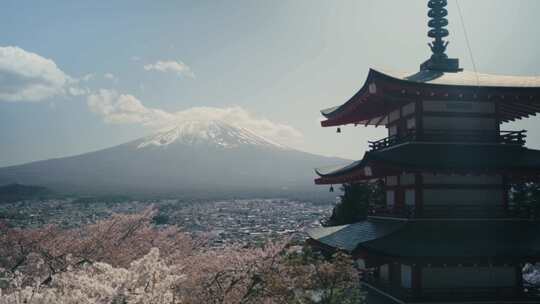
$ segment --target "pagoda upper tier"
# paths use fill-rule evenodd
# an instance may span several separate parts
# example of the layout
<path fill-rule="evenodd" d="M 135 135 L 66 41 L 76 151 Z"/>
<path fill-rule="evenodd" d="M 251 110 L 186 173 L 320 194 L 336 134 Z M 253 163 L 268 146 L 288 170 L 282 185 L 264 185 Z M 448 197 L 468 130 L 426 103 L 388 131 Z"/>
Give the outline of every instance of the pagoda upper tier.
<path fill-rule="evenodd" d="M 320 123 L 325 127 L 353 124 L 373 125 L 378 126 L 387 124 L 388 120 L 387 116 L 392 110 L 400 107 L 414 99 L 420 100 L 469 101 L 489 101 L 498 103 L 498 114 L 499 122 L 507 122 L 527 117 L 540 112 L 540 77 L 507 76 L 483 74 L 468 71 L 446 72 L 425 69 L 413 74 L 394 72 L 387 72 L 371 69 L 364 85 L 352 98 L 342 105 L 321 111 L 326 120 Z"/>

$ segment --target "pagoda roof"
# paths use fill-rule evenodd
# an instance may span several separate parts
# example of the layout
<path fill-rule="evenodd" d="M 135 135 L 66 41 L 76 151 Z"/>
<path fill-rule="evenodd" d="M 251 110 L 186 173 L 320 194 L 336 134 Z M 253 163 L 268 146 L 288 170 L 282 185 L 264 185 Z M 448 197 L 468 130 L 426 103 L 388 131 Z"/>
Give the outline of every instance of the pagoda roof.
<path fill-rule="evenodd" d="M 414 74 L 402 72 L 384 70 L 383 73 L 390 77 L 404 81 L 427 84 L 454 86 L 494 87 L 507 88 L 540 88 L 540 77 L 530 76 L 518 76 L 500 75 L 477 73 L 476 72 L 463 70 L 458 72 L 443 72 L 427 70 L 422 70 Z"/>
<path fill-rule="evenodd" d="M 370 218 L 362 222 L 344 226 L 336 227 L 318 228 L 308 231 L 310 238 L 315 241 L 335 249 L 344 250 L 351 253 L 362 251 L 380 256 L 411 258 L 468 258 L 496 257 L 529 258 L 540 257 L 540 234 L 536 233 L 540 230 L 540 221 L 483 220 L 441 220 L 401 221 L 390 219 L 374 219 Z"/>
<path fill-rule="evenodd" d="M 369 220 L 354 224 L 348 225 L 328 227 L 314 228 L 308 231 L 309 236 L 313 239 L 333 248 L 339 249 L 351 252 L 355 250 L 358 244 L 378 239 L 383 237 L 402 228 L 405 224 L 404 222 L 396 221 Z"/>
<path fill-rule="evenodd" d="M 370 69 L 366 82 L 360 90 L 344 104 L 320 111 L 327 120 L 320 122 L 324 127 L 350 124 L 383 125 L 387 123 L 387 114 L 400 106 L 418 99 L 458 101 L 500 101 L 500 112 L 502 121 L 510 121 L 534 115 L 540 111 L 540 77 L 492 75 L 468 71 L 450 72 L 444 72 L 425 70 L 415 73 L 388 71 Z"/>
<path fill-rule="evenodd" d="M 382 150 L 366 152 L 363 159 L 343 166 L 326 169 L 316 169 L 315 171 L 320 178 L 314 180 L 318 184 L 337 184 L 371 179 L 376 178 L 397 172 L 427 172 L 450 173 L 484 173 L 501 172 L 523 176 L 540 176 L 540 151 L 528 149 L 517 145 L 487 144 L 438 143 L 418 142 L 408 142 L 403 144 L 392 146 Z"/>

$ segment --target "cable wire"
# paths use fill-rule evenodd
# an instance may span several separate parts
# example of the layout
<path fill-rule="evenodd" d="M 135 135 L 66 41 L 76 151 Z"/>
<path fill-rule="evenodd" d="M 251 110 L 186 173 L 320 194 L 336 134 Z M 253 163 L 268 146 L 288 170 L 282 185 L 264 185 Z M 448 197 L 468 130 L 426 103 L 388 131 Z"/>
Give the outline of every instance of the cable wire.
<path fill-rule="evenodd" d="M 467 46 L 471 62 L 472 62 L 473 67 L 475 74 L 477 85 L 478 87 L 479 85 L 479 79 L 478 72 L 476 64 L 471 45 L 466 27 L 461 7 L 459 3 L 459 0 L 455 0 L 455 1 L 458 11 L 460 18 L 461 23 Z"/>

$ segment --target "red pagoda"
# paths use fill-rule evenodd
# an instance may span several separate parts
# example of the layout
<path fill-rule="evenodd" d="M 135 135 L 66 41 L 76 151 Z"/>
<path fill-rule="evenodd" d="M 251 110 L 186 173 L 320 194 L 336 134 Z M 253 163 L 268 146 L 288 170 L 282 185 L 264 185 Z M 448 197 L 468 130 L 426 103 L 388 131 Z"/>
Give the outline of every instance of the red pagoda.
<path fill-rule="evenodd" d="M 509 203 L 511 183 L 538 180 L 540 176 L 540 151 L 525 148 L 526 131 L 501 131 L 503 123 L 529 117 L 540 111 L 540 79 L 536 77 L 522 77 L 481 74 L 462 70 L 457 59 L 449 59 L 446 54 L 447 0 L 431 0 L 429 4 L 429 36 L 434 39 L 431 47 L 433 54 L 429 60 L 422 64 L 419 72 L 413 74 L 390 72 L 371 69 L 363 88 L 343 105 L 322 111 L 324 118 L 323 127 L 349 125 L 384 126 L 389 130 L 387 138 L 370 143 L 370 149 L 361 160 L 330 170 L 317 170 L 316 184 L 323 185 L 383 181 L 386 193 L 386 206 L 373 211 L 365 221 L 345 226 L 317 228 L 310 231 L 310 244 L 324 250 L 349 252 L 363 268 L 371 270 L 362 279 L 369 292 L 390 303 L 540 303 L 540 295 L 524 285 L 522 270 L 525 263 L 540 262 L 540 223 L 537 214 Z"/>

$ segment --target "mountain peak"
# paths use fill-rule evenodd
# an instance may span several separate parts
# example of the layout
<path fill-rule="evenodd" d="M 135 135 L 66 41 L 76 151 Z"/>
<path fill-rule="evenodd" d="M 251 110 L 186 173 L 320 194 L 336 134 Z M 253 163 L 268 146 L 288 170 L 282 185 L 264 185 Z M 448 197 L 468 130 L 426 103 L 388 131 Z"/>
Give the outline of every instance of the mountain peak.
<path fill-rule="evenodd" d="M 269 140 L 245 128 L 241 128 L 220 120 L 187 120 L 178 123 L 174 126 L 152 135 L 145 137 L 138 142 L 137 149 L 149 147 L 166 147 L 172 144 L 195 145 L 207 145 L 224 148 L 236 148 L 242 146 L 260 146 L 284 149 L 285 147 Z"/>

